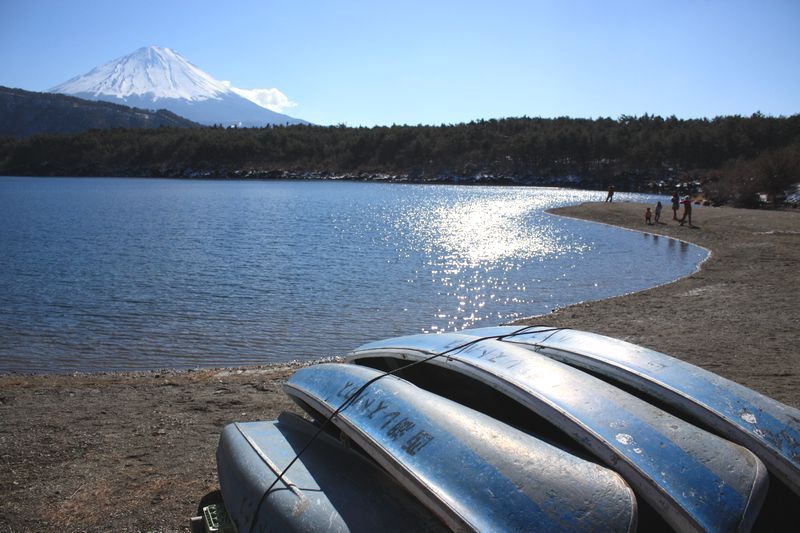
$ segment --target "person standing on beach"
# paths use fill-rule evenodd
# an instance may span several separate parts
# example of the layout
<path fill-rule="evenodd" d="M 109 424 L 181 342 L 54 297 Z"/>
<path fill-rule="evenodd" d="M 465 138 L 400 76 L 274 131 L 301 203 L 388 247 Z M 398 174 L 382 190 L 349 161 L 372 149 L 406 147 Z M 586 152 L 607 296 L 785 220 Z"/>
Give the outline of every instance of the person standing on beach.
<path fill-rule="evenodd" d="M 677 213 L 679 206 L 680 202 L 679 197 L 677 192 L 674 192 L 671 199 L 672 204 L 673 216 L 673 220 L 678 220 Z"/>
<path fill-rule="evenodd" d="M 680 225 L 683 226 L 688 217 L 688 223 L 689 227 L 693 227 L 692 223 L 692 219 L 691 212 L 692 214 L 691 198 L 687 195 L 682 202 L 684 206 L 684 212 L 682 217 L 680 220 Z"/>
<path fill-rule="evenodd" d="M 605 201 L 608 202 L 613 202 L 614 189 L 613 185 L 610 185 L 608 191 L 607 197 Z"/>
<path fill-rule="evenodd" d="M 662 209 L 662 205 L 660 201 L 658 201 L 656 206 L 655 209 L 654 216 L 654 220 L 655 224 L 659 224 Z"/>
<path fill-rule="evenodd" d="M 652 225 L 651 218 L 651 211 L 650 207 L 647 207 L 645 213 L 645 223 L 648 225 Z"/>

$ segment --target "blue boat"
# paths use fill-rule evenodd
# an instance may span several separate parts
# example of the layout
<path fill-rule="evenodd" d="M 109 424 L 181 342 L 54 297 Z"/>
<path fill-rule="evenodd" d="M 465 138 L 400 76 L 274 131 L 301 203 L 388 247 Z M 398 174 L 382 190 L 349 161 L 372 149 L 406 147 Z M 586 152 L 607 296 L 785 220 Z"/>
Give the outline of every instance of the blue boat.
<path fill-rule="evenodd" d="M 320 422 L 329 420 L 453 530 L 506 531 L 546 530 L 551 531 L 631 531 L 636 529 L 637 507 L 633 492 L 619 475 L 597 464 L 579 458 L 485 415 L 417 387 L 406 381 L 370 368 L 347 364 L 321 364 L 299 370 L 286 382 L 285 391 Z"/>
<path fill-rule="evenodd" d="M 387 369 L 398 368 L 401 376 L 410 375 L 404 365 L 421 361 L 489 386 L 564 432 L 577 443 L 622 475 L 639 496 L 643 497 L 675 530 L 714 531 L 749 530 L 752 526 L 767 492 L 768 478 L 766 468 L 756 456 L 745 448 L 703 430 L 587 373 L 511 343 L 459 334 L 405 336 L 367 344 L 353 351 L 350 362 Z M 450 386 L 446 377 L 433 389 L 443 392 Z"/>

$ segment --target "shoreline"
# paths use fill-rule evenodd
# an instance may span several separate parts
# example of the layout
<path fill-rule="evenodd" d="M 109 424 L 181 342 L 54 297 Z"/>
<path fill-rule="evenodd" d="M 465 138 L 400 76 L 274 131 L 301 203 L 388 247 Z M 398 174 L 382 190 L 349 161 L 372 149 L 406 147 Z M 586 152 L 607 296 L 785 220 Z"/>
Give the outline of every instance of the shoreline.
<path fill-rule="evenodd" d="M 629 203 L 591 203 L 551 210 L 551 214 L 607 224 L 652 235 L 675 238 L 708 249 L 710 254 L 697 271 L 673 282 L 630 294 L 559 308 L 546 315 L 518 320 L 516 324 L 532 324 L 544 320 L 550 325 L 582 329 L 618 338 L 662 352 L 719 374 L 794 407 L 800 408 L 800 354 L 796 348 L 797 328 L 800 323 L 800 277 L 797 273 L 800 266 L 800 213 L 785 211 L 768 211 L 710 207 L 694 208 L 693 215 L 697 228 L 690 228 L 668 219 L 669 211 L 665 209 L 665 223 L 649 226 L 643 223 L 644 204 Z M 644 258 L 643 268 L 656 268 Z"/>
<path fill-rule="evenodd" d="M 0 529 L 40 531 L 83 530 L 129 530 L 188 531 L 188 518 L 194 514 L 201 497 L 217 489 L 215 450 L 222 427 L 233 421 L 274 419 L 282 410 L 298 411 L 282 390 L 282 384 L 297 368 L 311 363 L 275 363 L 257 367 L 60 374 L 2 374 L 0 378 L 0 472 L 7 481 L 0 491 L 6 505 L 0 517 Z M 693 274 L 666 284 L 604 300 L 579 303 L 515 322 L 519 324 L 542 323 L 591 331 L 636 343 L 701 366 L 792 406 L 800 408 L 800 354 L 797 349 L 800 291 L 800 213 L 783 211 L 752 211 L 729 208 L 696 208 L 693 213 L 697 229 L 679 226 L 664 212 L 666 223 L 651 227 L 643 224 L 643 203 L 592 203 L 552 210 L 553 214 L 604 223 L 653 235 L 674 237 L 710 250 L 711 254 Z M 643 258 L 628 258 L 642 263 L 642 268 L 658 268 Z"/>

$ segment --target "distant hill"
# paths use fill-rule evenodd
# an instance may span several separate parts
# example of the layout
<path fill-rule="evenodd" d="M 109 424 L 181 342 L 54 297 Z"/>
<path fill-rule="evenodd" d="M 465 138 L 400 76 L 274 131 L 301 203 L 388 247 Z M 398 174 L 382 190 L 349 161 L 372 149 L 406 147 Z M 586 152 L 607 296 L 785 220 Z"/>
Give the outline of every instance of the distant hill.
<path fill-rule="evenodd" d="M 80 98 L 58 94 L 33 92 L 0 86 L 0 136 L 23 137 L 45 133 L 78 133 L 93 129 L 130 128 L 157 128 L 161 126 L 183 128 L 195 127 L 199 125 L 167 110 L 150 111 L 106 102 L 84 100 Z"/>

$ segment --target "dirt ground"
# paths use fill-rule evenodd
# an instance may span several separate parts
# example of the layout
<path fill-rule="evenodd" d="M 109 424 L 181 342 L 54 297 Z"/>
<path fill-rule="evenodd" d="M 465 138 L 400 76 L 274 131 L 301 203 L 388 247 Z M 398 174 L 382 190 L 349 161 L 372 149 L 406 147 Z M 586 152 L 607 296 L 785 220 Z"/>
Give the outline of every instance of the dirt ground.
<path fill-rule="evenodd" d="M 0 475 L 4 481 L 0 487 L 3 509 L 0 515 L 0 531 L 188 531 L 188 518 L 194 515 L 201 497 L 219 488 L 216 476 L 215 450 L 222 427 L 233 421 L 275 419 L 282 410 L 296 410 L 280 386 L 300 365 L 281 365 L 258 368 L 180 372 L 115 373 L 84 375 L 5 376 L 0 378 Z"/>
<path fill-rule="evenodd" d="M 296 410 L 282 391 L 281 384 L 300 366 L 290 364 L 243 369 L 64 375 L 0 375 L 0 496 L 4 505 L 0 517 L 0 531 L 188 531 L 188 521 L 203 496 L 218 488 L 214 453 L 221 428 L 235 420 L 274 419 L 282 410 Z M 673 284 L 607 300 L 580 304 L 526 321 L 583 329 L 629 340 L 702 366 L 795 407 L 800 407 L 800 353 L 797 346 L 800 317 L 800 213 L 712 208 L 695 208 L 693 229 L 671 221 L 671 211 L 665 209 L 665 223 L 650 227 L 643 224 L 644 206 L 636 204 L 593 204 L 559 209 L 557 214 L 599 221 L 700 244 L 714 252 L 698 272 Z M 659 268 L 643 261 L 642 268 Z"/>

